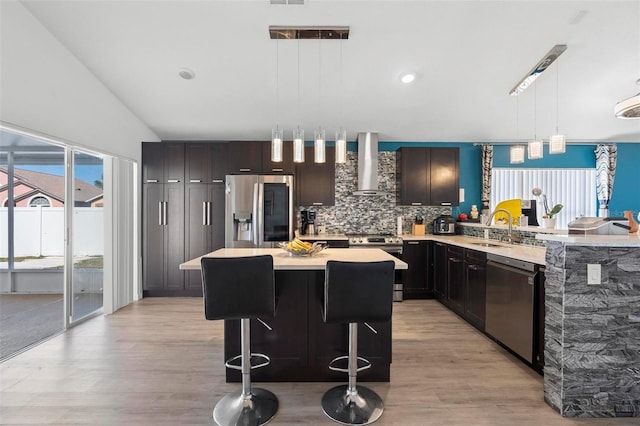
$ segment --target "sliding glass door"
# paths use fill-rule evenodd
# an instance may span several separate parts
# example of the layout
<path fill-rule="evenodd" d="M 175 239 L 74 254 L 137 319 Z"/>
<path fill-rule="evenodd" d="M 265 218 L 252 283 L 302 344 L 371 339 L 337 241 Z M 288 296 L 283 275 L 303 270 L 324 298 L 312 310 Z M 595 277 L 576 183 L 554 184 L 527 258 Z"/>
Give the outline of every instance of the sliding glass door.
<path fill-rule="evenodd" d="M 75 322 L 95 312 L 103 307 L 104 216 L 103 179 L 103 162 L 102 158 L 73 149 L 71 196 L 73 202 L 68 205 L 72 208 L 72 238 L 69 250 L 72 254 L 71 275 L 70 322 Z"/>

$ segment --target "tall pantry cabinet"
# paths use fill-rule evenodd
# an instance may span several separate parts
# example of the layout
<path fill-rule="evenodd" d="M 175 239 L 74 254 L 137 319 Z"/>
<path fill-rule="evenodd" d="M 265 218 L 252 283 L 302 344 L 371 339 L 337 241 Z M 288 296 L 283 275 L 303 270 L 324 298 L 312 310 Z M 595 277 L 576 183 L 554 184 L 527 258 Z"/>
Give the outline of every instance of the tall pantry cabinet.
<path fill-rule="evenodd" d="M 196 271 L 184 272 L 178 269 L 180 263 L 224 246 L 224 176 L 226 172 L 224 163 L 226 144 L 208 143 L 162 142 L 162 143 L 142 143 L 143 185 L 143 296 L 198 296 L 202 294 L 200 274 Z"/>

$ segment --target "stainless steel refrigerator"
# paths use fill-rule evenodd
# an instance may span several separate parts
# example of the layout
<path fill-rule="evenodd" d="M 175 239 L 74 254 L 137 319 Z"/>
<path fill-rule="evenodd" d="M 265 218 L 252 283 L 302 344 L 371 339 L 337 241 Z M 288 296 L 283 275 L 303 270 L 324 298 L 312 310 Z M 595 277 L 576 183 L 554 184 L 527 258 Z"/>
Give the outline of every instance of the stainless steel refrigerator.
<path fill-rule="evenodd" d="M 226 175 L 226 181 L 225 243 L 225 247 L 232 248 L 275 247 L 278 242 L 293 240 L 294 232 L 293 175 Z"/>

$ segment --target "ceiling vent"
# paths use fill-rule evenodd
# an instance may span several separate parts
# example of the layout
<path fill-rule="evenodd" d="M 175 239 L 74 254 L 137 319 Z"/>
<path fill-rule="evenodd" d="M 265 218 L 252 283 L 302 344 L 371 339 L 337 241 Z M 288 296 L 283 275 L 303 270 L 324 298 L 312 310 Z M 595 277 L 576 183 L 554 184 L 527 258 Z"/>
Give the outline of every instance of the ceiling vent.
<path fill-rule="evenodd" d="M 304 0 L 270 0 L 270 4 L 275 5 L 304 5 Z"/>

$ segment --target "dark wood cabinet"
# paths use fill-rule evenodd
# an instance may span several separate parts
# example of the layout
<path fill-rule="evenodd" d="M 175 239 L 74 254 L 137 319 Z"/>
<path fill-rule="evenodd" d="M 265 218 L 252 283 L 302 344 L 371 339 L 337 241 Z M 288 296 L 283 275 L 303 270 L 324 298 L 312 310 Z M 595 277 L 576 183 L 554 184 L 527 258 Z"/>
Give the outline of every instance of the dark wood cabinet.
<path fill-rule="evenodd" d="M 143 225 L 144 229 L 143 250 L 143 289 L 157 294 L 174 295 L 183 290 L 184 282 L 184 273 L 178 267 L 184 260 L 184 184 L 180 183 L 148 183 L 143 186 Z"/>
<path fill-rule="evenodd" d="M 460 315 L 464 315 L 465 285 L 464 251 L 464 249 L 455 246 L 449 246 L 447 251 L 448 255 L 447 264 L 448 262 L 448 298 L 451 309 Z"/>
<path fill-rule="evenodd" d="M 464 316 L 469 322 L 484 332 L 485 324 L 486 296 L 486 253 L 474 250 L 465 249 L 465 269 L 466 273 L 465 286 L 465 293 Z"/>
<path fill-rule="evenodd" d="M 142 165 L 143 183 L 180 183 L 184 182 L 184 174 L 185 144 L 181 142 L 142 142 Z"/>
<path fill-rule="evenodd" d="M 295 171 L 295 184 L 297 196 L 297 206 L 331 206 L 335 204 L 335 147 L 326 147 L 326 163 L 315 163 L 313 160 L 313 147 L 305 147 L 305 163 L 296 164 Z"/>
<path fill-rule="evenodd" d="M 434 294 L 436 298 L 444 304 L 448 305 L 448 259 L 448 252 L 446 244 L 439 242 L 434 242 L 433 245 L 434 270 L 433 268 L 434 284 Z"/>
<path fill-rule="evenodd" d="M 404 299 L 421 299 L 433 296 L 432 263 L 433 261 L 431 241 L 404 241 L 403 245 L 402 260 L 406 262 L 409 266 L 407 270 L 402 270 L 403 296 Z"/>
<path fill-rule="evenodd" d="M 399 203 L 403 205 L 412 205 L 417 206 L 430 204 L 430 196 L 429 192 L 430 180 L 430 176 L 428 166 L 429 162 L 430 152 L 428 148 L 416 147 L 401 147 L 396 154 L 396 174 Z"/>
<path fill-rule="evenodd" d="M 224 179 L 227 172 L 227 166 L 228 144 L 223 142 L 199 142 L 195 143 L 188 143 L 185 147 L 185 180 L 187 184 L 192 183 L 224 183 Z"/>
<path fill-rule="evenodd" d="M 430 205 L 450 205 L 455 206 L 459 205 L 459 148 L 430 148 Z"/>
<path fill-rule="evenodd" d="M 416 206 L 423 205 L 454 206 L 459 204 L 459 148 L 453 148 L 402 147 L 397 151 L 396 160 L 397 203 L 401 205 L 411 205 Z"/>
<path fill-rule="evenodd" d="M 270 173 L 277 174 L 281 173 L 288 174 L 293 174 L 295 170 L 293 159 L 293 143 L 289 141 L 283 142 L 283 162 L 271 162 L 271 142 L 267 141 L 262 143 L 262 169 L 263 173 Z"/>
<path fill-rule="evenodd" d="M 233 141 L 228 144 L 228 165 L 227 169 L 229 174 L 240 174 L 244 173 L 249 174 L 254 174 L 261 173 L 263 170 L 262 154 L 263 146 L 267 142 L 253 141 Z"/>
<path fill-rule="evenodd" d="M 186 272 L 179 270 L 180 263 L 215 250 L 224 246 L 224 206 L 225 202 L 224 179 L 226 172 L 227 143 L 199 142 L 195 143 L 161 142 L 161 143 L 143 143 L 143 167 L 146 177 L 154 177 L 143 181 L 143 295 L 148 296 L 202 296 L 202 291 L 200 274 L 192 271 Z"/>
<path fill-rule="evenodd" d="M 224 229 L 225 201 L 225 183 L 217 183 L 205 184 L 193 183 L 186 185 L 184 206 L 185 210 L 185 259 L 189 260 L 224 247 L 225 241 Z M 185 277 L 185 291 L 190 294 L 201 295 L 202 286 L 201 281 L 201 275 L 199 271 L 187 271 Z"/>

